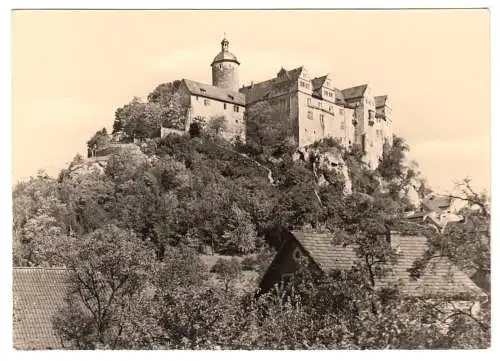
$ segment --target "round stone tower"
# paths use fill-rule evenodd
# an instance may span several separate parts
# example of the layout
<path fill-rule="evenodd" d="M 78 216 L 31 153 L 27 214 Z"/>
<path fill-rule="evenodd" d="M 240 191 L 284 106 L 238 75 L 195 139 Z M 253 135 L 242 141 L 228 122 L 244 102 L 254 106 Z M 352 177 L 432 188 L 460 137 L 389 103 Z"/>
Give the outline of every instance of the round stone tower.
<path fill-rule="evenodd" d="M 235 55 L 228 51 L 229 42 L 225 37 L 221 42 L 221 51 L 214 59 L 211 65 L 212 69 L 212 84 L 217 87 L 226 88 L 237 92 L 239 90 L 238 69 L 240 64 Z"/>

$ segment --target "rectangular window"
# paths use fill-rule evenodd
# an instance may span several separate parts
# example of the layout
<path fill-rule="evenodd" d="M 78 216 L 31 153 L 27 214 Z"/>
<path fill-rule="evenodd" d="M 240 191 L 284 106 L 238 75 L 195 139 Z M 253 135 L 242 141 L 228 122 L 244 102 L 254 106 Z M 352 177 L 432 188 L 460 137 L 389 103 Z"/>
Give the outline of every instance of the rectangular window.
<path fill-rule="evenodd" d="M 340 129 L 343 130 L 345 129 L 345 123 L 343 122 L 341 122 Z"/>
<path fill-rule="evenodd" d="M 227 108 L 227 104 L 225 102 L 223 105 L 224 110 L 228 109 Z"/>
<path fill-rule="evenodd" d="M 339 109 L 340 116 L 341 115 L 345 114 L 344 113 L 344 110 L 343 109 Z"/>
<path fill-rule="evenodd" d="M 199 99 L 199 97 L 197 95 L 196 98 L 197 102 Z"/>
<path fill-rule="evenodd" d="M 233 109 L 234 109 L 235 112 L 239 112 L 239 106 L 238 105 L 234 105 Z"/>
<path fill-rule="evenodd" d="M 320 121 L 323 122 L 324 120 L 324 116 L 322 113 L 320 116 Z"/>
<path fill-rule="evenodd" d="M 313 112 L 312 111 L 308 111 L 307 116 L 307 118 L 312 120 L 313 118 Z"/>
<path fill-rule="evenodd" d="M 210 104 L 210 100 L 208 99 L 204 99 L 204 105 L 207 106 Z"/>
<path fill-rule="evenodd" d="M 307 100 L 307 104 L 310 105 L 311 105 L 311 98 L 308 98 Z"/>
<path fill-rule="evenodd" d="M 321 108 L 322 108 L 322 103 L 320 102 L 318 102 L 318 107 Z"/>

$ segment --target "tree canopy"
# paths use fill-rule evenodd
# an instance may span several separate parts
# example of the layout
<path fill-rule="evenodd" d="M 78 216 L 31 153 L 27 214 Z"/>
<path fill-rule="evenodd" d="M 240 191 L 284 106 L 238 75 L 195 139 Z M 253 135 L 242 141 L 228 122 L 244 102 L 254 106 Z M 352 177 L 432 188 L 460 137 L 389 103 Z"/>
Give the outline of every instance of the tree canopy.
<path fill-rule="evenodd" d="M 345 174 L 332 171 L 320 185 L 314 161 L 297 159 L 284 109 L 264 103 L 258 111 L 246 115 L 250 134 L 247 143 L 231 143 L 217 136 L 226 127 L 225 118 L 198 119 L 188 134 L 159 137 L 159 126 L 184 127 L 183 109 L 179 101 L 180 82 L 160 84 L 143 103 L 137 98 L 117 110 L 113 133 L 121 132 L 125 135 L 122 141 L 143 140 L 141 146 L 127 145 L 110 155 L 103 170 L 75 173 L 68 169 L 56 180 L 41 174 L 16 186 L 13 192 L 13 261 L 15 266 L 65 266 L 70 274 L 68 301 L 53 322 L 58 334 L 76 349 L 215 349 L 294 349 L 481 348 L 489 346 L 489 310 L 477 317 L 461 309 L 445 320 L 439 313 L 443 305 L 437 301 L 402 298 L 397 288 L 379 290 L 374 287 L 374 278 L 390 269 L 397 256 L 384 236 L 391 230 L 424 234 L 429 238 L 430 251 L 413 267 L 416 275 L 433 256 L 444 255 L 478 281 L 489 294 L 490 260 L 489 201 L 486 195 L 475 192 L 467 180 L 462 185 L 461 192 L 449 195 L 468 202 L 462 212 L 468 221 L 448 227 L 442 235 L 423 225 L 408 224 L 404 217 L 409 205 L 404 190 L 414 180 L 423 177 L 406 159 L 408 147 L 404 139 L 395 136 L 392 146 L 385 151 L 377 170 L 368 169 L 362 160 L 362 151 L 356 146 L 345 148 L 336 140 L 328 139 L 312 145 L 309 150 L 320 153 L 335 149 L 345 163 L 353 192 L 344 192 Z M 253 297 L 257 287 L 241 287 L 245 278 L 265 272 L 280 245 L 268 243 L 270 233 L 276 226 L 320 228 L 335 235 L 344 244 L 354 248 L 361 260 L 351 270 L 318 275 L 305 266 L 297 273 L 291 288 L 280 287 L 258 298 Z M 89 148 L 99 147 L 111 141 L 103 128 L 88 141 Z M 209 269 L 203 260 L 208 257 L 216 260 Z"/>

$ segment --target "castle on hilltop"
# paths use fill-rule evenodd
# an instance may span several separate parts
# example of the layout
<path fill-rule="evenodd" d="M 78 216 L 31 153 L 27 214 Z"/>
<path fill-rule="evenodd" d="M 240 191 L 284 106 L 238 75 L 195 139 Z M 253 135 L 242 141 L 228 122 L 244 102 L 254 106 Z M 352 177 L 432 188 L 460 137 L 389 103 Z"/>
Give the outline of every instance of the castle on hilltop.
<path fill-rule="evenodd" d="M 243 141 L 251 136 L 246 126 L 246 114 L 266 103 L 272 107 L 278 109 L 298 146 L 303 147 L 327 137 L 338 138 L 346 148 L 356 143 L 360 145 L 365 155 L 364 160 L 370 168 L 375 168 L 383 152 L 384 144 L 392 144 L 392 123 L 390 102 L 387 95 L 374 96 L 368 84 L 361 85 L 341 90 L 335 87 L 329 74 L 312 78 L 304 67 L 288 70 L 281 68 L 274 78 L 247 86 L 240 87 L 238 73 L 240 63 L 236 56 L 229 51 L 229 42 L 225 37 L 221 42 L 221 51 L 216 55 L 211 64 L 212 72 L 212 86 L 183 78 L 179 89 L 183 105 L 188 109 L 185 124 L 185 132 L 196 120 L 223 116 L 227 122 L 222 136 L 229 140 L 238 137 Z M 168 133 L 170 129 L 162 128 L 162 135 Z"/>

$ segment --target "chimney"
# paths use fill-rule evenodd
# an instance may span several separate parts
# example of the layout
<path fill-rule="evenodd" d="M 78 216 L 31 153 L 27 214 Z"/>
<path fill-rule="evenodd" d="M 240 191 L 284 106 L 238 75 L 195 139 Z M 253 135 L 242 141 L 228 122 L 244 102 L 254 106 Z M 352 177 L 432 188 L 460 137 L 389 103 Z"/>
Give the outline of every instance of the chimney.
<path fill-rule="evenodd" d="M 400 252 L 400 243 L 401 233 L 396 231 L 390 231 L 389 233 L 388 231 L 388 236 L 391 247 L 397 254 Z"/>

